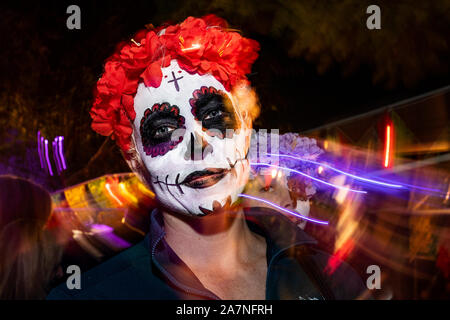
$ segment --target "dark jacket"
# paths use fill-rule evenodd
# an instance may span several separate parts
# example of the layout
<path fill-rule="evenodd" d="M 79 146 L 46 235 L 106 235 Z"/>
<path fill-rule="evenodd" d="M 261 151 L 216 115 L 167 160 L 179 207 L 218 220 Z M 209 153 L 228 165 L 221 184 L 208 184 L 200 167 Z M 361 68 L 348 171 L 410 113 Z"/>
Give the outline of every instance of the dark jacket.
<path fill-rule="evenodd" d="M 193 273 L 168 245 L 164 239 L 162 215 L 155 209 L 151 215 L 150 232 L 143 241 L 117 255 L 98 266 L 82 274 L 81 279 L 81 289 L 68 289 L 65 282 L 50 292 L 47 299 L 183 299 L 220 299 L 204 287 Z M 366 290 L 360 278 L 352 268 L 344 262 L 330 275 L 324 271 L 330 256 L 315 248 L 316 241 L 310 237 L 284 216 L 275 211 L 265 208 L 252 208 L 245 211 L 246 218 L 250 229 L 264 237 L 267 243 L 267 260 L 266 299 L 305 299 L 309 300 L 338 299 L 355 299 Z"/>

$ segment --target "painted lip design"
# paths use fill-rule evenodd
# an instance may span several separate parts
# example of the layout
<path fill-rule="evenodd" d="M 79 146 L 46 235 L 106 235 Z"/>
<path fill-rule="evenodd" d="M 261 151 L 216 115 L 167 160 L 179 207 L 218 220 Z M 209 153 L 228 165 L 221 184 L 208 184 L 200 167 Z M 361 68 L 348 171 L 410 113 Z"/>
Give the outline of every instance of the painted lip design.
<path fill-rule="evenodd" d="M 200 171 L 195 171 L 190 174 L 180 183 L 187 186 L 191 188 L 198 189 L 206 188 L 214 185 L 227 175 L 230 171 L 230 169 L 218 168 L 207 168 Z"/>

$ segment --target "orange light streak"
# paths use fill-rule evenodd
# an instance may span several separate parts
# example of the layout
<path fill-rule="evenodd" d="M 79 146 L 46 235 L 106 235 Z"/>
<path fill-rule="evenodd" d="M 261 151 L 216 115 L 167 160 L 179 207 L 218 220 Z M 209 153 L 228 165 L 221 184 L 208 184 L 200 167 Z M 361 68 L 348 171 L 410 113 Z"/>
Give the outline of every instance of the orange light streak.
<path fill-rule="evenodd" d="M 119 187 L 121 190 L 123 195 L 125 195 L 128 200 L 130 200 L 133 204 L 137 205 L 139 201 L 138 200 L 137 198 L 128 191 L 124 183 L 122 181 L 120 184 L 119 182 Z"/>
<path fill-rule="evenodd" d="M 117 201 L 120 206 L 124 205 L 123 204 L 118 197 L 114 195 L 114 194 L 111 190 L 110 185 L 111 184 L 107 183 L 106 182 L 105 187 L 112 198 L 113 198 Z"/>

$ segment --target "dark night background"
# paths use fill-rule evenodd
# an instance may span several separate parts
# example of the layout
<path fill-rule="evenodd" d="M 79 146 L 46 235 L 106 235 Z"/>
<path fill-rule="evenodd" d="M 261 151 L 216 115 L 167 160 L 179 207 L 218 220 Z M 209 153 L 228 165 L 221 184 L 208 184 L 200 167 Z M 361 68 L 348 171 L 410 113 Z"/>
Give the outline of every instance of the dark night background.
<path fill-rule="evenodd" d="M 2 1 L 0 5 L 0 149 L 0 173 L 9 172 L 39 180 L 46 180 L 45 173 L 40 171 L 36 148 L 36 133 L 39 129 L 50 142 L 57 135 L 65 136 L 65 153 L 68 165 L 64 181 L 45 181 L 53 189 L 77 183 L 108 173 L 129 170 L 113 142 L 91 131 L 89 112 L 92 100 L 92 90 L 102 71 L 103 63 L 120 41 L 128 39 L 138 30 L 150 23 L 156 26 L 166 21 L 180 22 L 190 15 L 197 16 L 214 13 L 228 20 L 231 26 L 241 30 L 244 36 L 258 40 L 261 45 L 260 55 L 249 77 L 260 98 L 262 108 L 260 117 L 254 125 L 258 128 L 278 128 L 282 132 L 300 132 L 448 85 L 450 81 L 449 72 L 449 59 L 450 1 L 369 1 L 353 0 L 331 1 L 299 1 L 271 0 L 249 1 L 211 0 L 207 1 L 134 0 L 130 1 L 50 1 L 44 2 Z M 381 7 L 381 30 L 367 30 L 366 25 L 366 7 L 374 3 Z M 81 30 L 68 30 L 66 26 L 66 9 L 72 3 L 81 7 Z"/>

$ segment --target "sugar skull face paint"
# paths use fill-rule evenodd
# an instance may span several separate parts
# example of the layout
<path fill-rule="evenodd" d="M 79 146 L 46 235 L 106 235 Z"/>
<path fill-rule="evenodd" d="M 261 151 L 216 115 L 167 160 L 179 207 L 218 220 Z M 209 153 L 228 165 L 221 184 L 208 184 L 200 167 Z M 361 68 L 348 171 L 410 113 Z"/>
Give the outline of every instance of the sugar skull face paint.
<path fill-rule="evenodd" d="M 146 155 L 153 157 L 164 155 L 170 150 L 183 140 L 183 136 L 179 136 L 177 140 L 172 140 L 172 132 L 177 129 L 184 128 L 185 118 L 180 115 L 180 111 L 178 107 L 165 102 L 161 104 L 155 103 L 152 108 L 146 109 L 140 123 L 140 133 L 142 140 L 143 149 Z"/>
<path fill-rule="evenodd" d="M 158 88 L 146 87 L 143 83 L 139 84 L 134 101 L 136 116 L 133 125 L 133 140 L 140 158 L 150 175 L 145 179 L 162 205 L 172 211 L 192 215 L 205 215 L 216 209 L 229 205 L 238 199 L 237 195 L 243 190 L 249 176 L 249 163 L 247 159 L 250 137 L 250 128 L 245 127 L 244 122 L 230 93 L 226 91 L 222 84 L 211 75 L 190 74 L 180 68 L 176 60 L 172 60 L 170 66 L 162 69 L 163 77 L 161 84 Z"/>
<path fill-rule="evenodd" d="M 232 103 L 228 97 L 224 92 L 220 91 L 213 87 L 202 86 L 201 88 L 194 91 L 193 96 L 189 101 L 191 107 L 191 111 L 195 119 L 201 122 L 204 131 L 213 136 L 215 135 L 224 138 L 228 132 L 227 138 L 231 138 L 234 130 L 238 129 L 235 113 L 232 107 Z"/>

